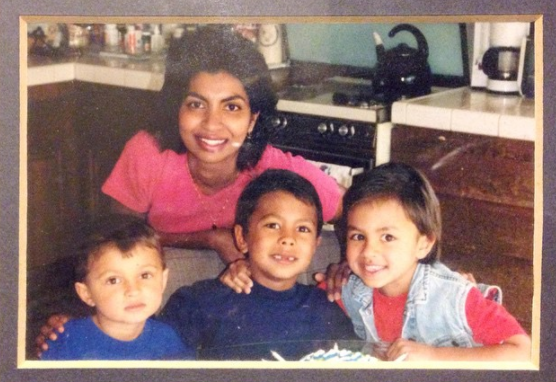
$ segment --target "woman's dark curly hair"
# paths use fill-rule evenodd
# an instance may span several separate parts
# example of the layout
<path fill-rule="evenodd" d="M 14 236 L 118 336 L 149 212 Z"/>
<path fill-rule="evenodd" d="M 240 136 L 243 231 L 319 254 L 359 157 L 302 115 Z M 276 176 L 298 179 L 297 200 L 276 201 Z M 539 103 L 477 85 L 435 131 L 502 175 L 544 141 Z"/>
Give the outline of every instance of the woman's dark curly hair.
<path fill-rule="evenodd" d="M 269 70 L 263 57 L 252 42 L 222 26 L 207 26 L 198 28 L 195 32 L 187 33 L 180 39 L 174 39 L 170 45 L 166 61 L 164 84 L 159 94 L 155 117 L 150 125 L 149 132 L 156 137 L 162 150 L 170 149 L 182 154 L 186 150 L 179 133 L 179 111 L 192 78 L 201 72 L 215 73 L 226 72 L 240 80 L 248 96 L 251 112 L 260 114 L 250 138 L 240 148 L 237 161 L 237 167 L 240 171 L 256 166 L 268 142 L 268 133 L 262 125 L 264 119 L 276 109 L 277 97 L 273 88 Z"/>

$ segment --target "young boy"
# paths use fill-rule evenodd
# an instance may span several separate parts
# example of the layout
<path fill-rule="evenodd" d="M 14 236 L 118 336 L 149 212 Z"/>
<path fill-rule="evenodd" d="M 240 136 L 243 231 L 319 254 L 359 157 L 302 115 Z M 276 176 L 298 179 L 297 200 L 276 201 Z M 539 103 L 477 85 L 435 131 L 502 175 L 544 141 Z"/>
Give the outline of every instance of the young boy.
<path fill-rule="evenodd" d="M 514 318 L 499 304 L 484 298 L 476 287 L 457 273 L 451 271 L 438 261 L 441 233 L 440 207 L 434 192 L 425 177 L 412 167 L 403 164 L 389 163 L 371 170 L 349 189 L 344 198 L 344 227 L 347 233 L 346 251 L 347 261 L 353 273 L 342 291 L 342 300 L 359 336 L 384 350 L 383 357 L 391 361 L 403 355 L 407 360 L 526 361 L 530 356 L 530 339 Z"/>
<path fill-rule="evenodd" d="M 194 349 L 186 347 L 171 327 L 163 323 L 149 318 L 159 310 L 168 275 L 159 238 L 153 229 L 143 222 L 129 216 L 117 216 L 110 216 L 95 226 L 92 233 L 81 248 L 77 256 L 75 289 L 80 299 L 95 310 L 93 315 L 85 318 L 69 320 L 64 326 L 64 331 L 59 333 L 57 341 L 48 341 L 48 350 L 42 353 L 42 360 L 112 360 L 181 359 L 194 358 L 195 354 Z"/>
<path fill-rule="evenodd" d="M 251 276 L 254 282 L 250 294 L 238 294 L 218 280 L 206 280 L 178 289 L 171 297 L 160 315 L 160 319 L 173 326 L 187 344 L 198 348 L 200 359 L 272 359 L 271 350 L 275 351 L 288 359 L 297 359 L 319 347 L 315 342 L 319 340 L 348 340 L 356 338 L 350 320 L 336 304 L 329 304 L 325 292 L 313 286 L 298 284 L 296 279 L 309 265 L 318 244 L 323 221 L 320 200 L 313 186 L 303 177 L 286 170 L 267 170 L 248 185 L 242 193 L 237 204 L 234 231 L 237 246 L 249 260 Z"/>

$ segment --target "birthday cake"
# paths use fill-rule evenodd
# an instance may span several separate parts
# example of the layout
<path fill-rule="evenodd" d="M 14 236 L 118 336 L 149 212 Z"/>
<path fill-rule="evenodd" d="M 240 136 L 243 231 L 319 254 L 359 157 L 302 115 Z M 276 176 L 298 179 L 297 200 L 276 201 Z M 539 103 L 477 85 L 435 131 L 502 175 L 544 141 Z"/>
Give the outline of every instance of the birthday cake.
<path fill-rule="evenodd" d="M 313 361 L 324 361 L 329 362 L 333 361 L 342 362 L 375 362 L 379 361 L 379 359 L 363 353 L 358 351 L 353 351 L 346 349 L 340 349 L 336 343 L 333 348 L 329 350 L 320 349 L 316 351 L 306 355 L 299 360 L 304 362 Z M 275 352 L 272 352 L 272 355 L 278 360 L 283 361 L 284 359 L 280 355 Z"/>

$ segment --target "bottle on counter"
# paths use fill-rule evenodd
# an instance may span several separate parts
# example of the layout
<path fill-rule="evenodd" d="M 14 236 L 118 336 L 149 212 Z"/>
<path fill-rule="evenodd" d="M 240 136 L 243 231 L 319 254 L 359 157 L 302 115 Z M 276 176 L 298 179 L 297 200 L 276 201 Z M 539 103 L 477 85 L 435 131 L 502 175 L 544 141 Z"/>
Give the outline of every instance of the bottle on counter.
<path fill-rule="evenodd" d="M 106 24 L 104 28 L 104 50 L 111 52 L 118 52 L 120 49 L 119 31 L 118 30 L 116 24 Z"/>
<path fill-rule="evenodd" d="M 164 48 L 165 42 L 164 37 L 161 33 L 160 26 L 159 24 L 152 24 L 151 27 L 152 31 L 151 42 L 151 52 L 154 54 L 158 54 L 162 52 Z"/>
<path fill-rule="evenodd" d="M 135 26 L 135 25 L 130 24 L 126 26 L 125 43 L 125 52 L 126 54 L 135 55 L 137 51 L 136 33 Z"/>
<path fill-rule="evenodd" d="M 135 28 L 135 35 L 136 33 L 135 40 L 136 44 L 135 51 L 135 55 L 139 55 L 143 54 L 143 41 L 142 37 L 143 33 L 141 25 L 136 25 Z"/>
<path fill-rule="evenodd" d="M 150 31 L 146 30 L 145 29 L 142 33 L 142 45 L 143 53 L 146 54 L 150 54 L 152 49 L 152 35 Z"/>

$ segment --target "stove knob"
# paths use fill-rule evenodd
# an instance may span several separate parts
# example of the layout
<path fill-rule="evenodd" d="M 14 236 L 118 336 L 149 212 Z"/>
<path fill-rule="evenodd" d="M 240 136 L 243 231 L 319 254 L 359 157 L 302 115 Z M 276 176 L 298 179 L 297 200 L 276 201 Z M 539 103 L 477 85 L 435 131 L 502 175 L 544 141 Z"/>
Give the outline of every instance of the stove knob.
<path fill-rule="evenodd" d="M 273 115 L 270 119 L 270 126 L 273 128 L 283 128 L 287 126 L 287 121 L 286 117 L 274 116 Z"/>
<path fill-rule="evenodd" d="M 325 122 L 321 122 L 317 127 L 318 132 L 322 134 L 323 134 L 327 133 L 328 129 L 328 127 Z"/>
<path fill-rule="evenodd" d="M 349 129 L 347 125 L 343 125 L 338 129 L 338 133 L 340 136 L 344 136 L 348 135 L 349 131 Z"/>

